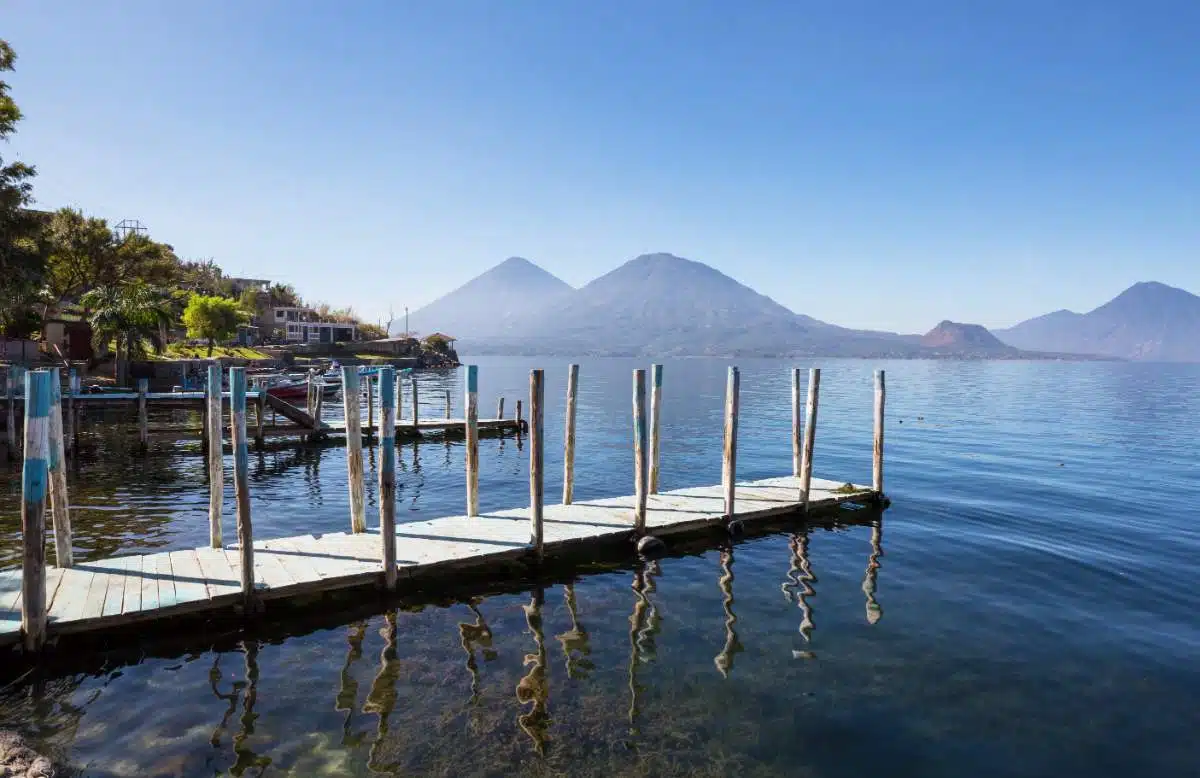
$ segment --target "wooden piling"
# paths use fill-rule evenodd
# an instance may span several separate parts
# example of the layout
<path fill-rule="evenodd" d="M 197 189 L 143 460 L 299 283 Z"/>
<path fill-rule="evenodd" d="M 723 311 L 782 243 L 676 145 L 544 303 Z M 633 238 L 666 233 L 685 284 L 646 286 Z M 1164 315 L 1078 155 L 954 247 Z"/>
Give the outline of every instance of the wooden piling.
<path fill-rule="evenodd" d="M 445 419 L 450 420 L 452 417 L 452 401 L 451 392 L 448 388 L 445 392 Z"/>
<path fill-rule="evenodd" d="M 523 405 L 521 399 L 517 399 L 515 406 L 515 421 L 516 419 L 518 434 L 521 430 L 523 415 Z"/>
<path fill-rule="evenodd" d="M 649 462 L 648 493 L 653 494 L 658 494 L 660 447 L 660 434 L 661 396 L 663 369 L 662 364 L 652 364 L 651 371 L 650 414 L 649 441 Z"/>
<path fill-rule="evenodd" d="M 208 366 L 207 375 L 205 425 L 207 440 L 207 456 L 209 487 L 210 546 L 214 548 L 221 548 L 223 544 L 222 532 L 223 482 L 222 387 L 221 367 L 215 363 Z"/>
<path fill-rule="evenodd" d="M 647 482 L 648 478 L 646 455 L 647 444 L 646 395 L 646 372 L 642 369 L 635 369 L 633 373 L 633 407 L 635 482 L 635 530 L 640 534 L 645 533 L 646 519 L 646 511 L 648 496 Z"/>
<path fill-rule="evenodd" d="M 479 464 L 477 391 L 478 387 L 477 365 L 468 365 L 466 369 L 465 416 L 465 432 L 466 444 L 465 449 L 467 501 L 467 515 L 471 517 L 478 516 L 478 468 Z"/>
<path fill-rule="evenodd" d="M 413 379 L 411 382 L 412 396 L 412 426 L 414 434 L 419 434 L 419 397 L 417 380 Z"/>
<path fill-rule="evenodd" d="M 49 477 L 48 425 L 51 400 L 50 373 L 41 370 L 27 372 L 25 376 L 24 395 L 25 403 L 22 521 L 23 565 L 21 626 L 25 651 L 37 651 L 44 645 L 46 636 L 47 608 L 45 557 L 45 511 Z"/>
<path fill-rule="evenodd" d="M 530 414 L 530 460 L 529 471 L 531 538 L 530 542 L 538 559 L 544 557 L 544 530 L 543 515 L 544 493 L 543 471 L 544 457 L 544 370 L 536 369 L 530 372 L 529 394 Z"/>
<path fill-rule="evenodd" d="M 801 474 L 802 464 L 802 429 L 801 406 L 801 372 L 799 368 L 792 368 L 792 389 L 791 393 L 792 407 L 792 440 L 793 462 L 793 475 L 798 478 Z"/>
<path fill-rule="evenodd" d="M 72 536 L 65 466 L 64 419 L 61 398 L 61 375 L 59 367 L 51 371 L 51 400 L 48 425 L 48 471 L 50 505 L 55 541 L 55 555 L 56 567 L 65 568 L 73 567 Z"/>
<path fill-rule="evenodd" d="M 67 403 L 68 413 L 69 434 L 66 442 L 72 455 L 77 451 L 80 427 L 80 421 L 79 414 L 81 403 L 76 402 L 76 398 L 80 395 L 81 380 L 75 369 L 71 369 L 69 373 L 69 394 Z"/>
<path fill-rule="evenodd" d="M 17 442 L 15 398 L 18 369 L 16 365 L 9 365 L 6 372 L 5 383 L 6 413 L 6 450 L 8 458 L 14 461 L 17 457 Z"/>
<path fill-rule="evenodd" d="M 325 382 L 323 376 L 319 376 L 315 379 L 314 388 L 314 399 L 312 416 L 315 423 L 313 439 L 320 439 L 321 435 L 320 430 L 322 422 L 322 418 Z"/>
<path fill-rule="evenodd" d="M 261 450 L 265 443 L 265 403 L 266 387 L 262 385 L 257 393 L 255 405 L 256 411 L 255 415 L 256 419 L 256 447 Z"/>
<path fill-rule="evenodd" d="M 875 379 L 874 404 L 874 432 L 873 455 L 873 490 L 881 496 L 883 492 L 883 462 L 884 428 L 885 388 L 885 374 L 883 370 L 877 370 L 874 375 Z"/>
<path fill-rule="evenodd" d="M 248 478 L 248 457 L 246 415 L 246 384 L 245 367 L 232 367 L 229 372 L 231 403 L 231 439 L 234 457 L 235 475 L 234 479 L 237 521 L 237 534 L 240 552 L 240 574 L 244 603 L 248 613 L 256 610 L 253 537 Z"/>
<path fill-rule="evenodd" d="M 568 371 L 564 441 L 564 472 L 562 504 L 571 504 L 573 500 L 575 448 L 576 434 L 576 414 L 579 368 L 579 364 L 570 364 Z"/>
<path fill-rule="evenodd" d="M 306 405 L 305 410 L 310 416 L 313 415 L 315 406 L 315 391 L 316 387 L 315 378 L 315 372 L 311 367 L 307 373 L 306 390 Z"/>
<path fill-rule="evenodd" d="M 808 504 L 811 482 L 818 408 L 820 377 L 821 372 L 819 368 L 811 368 L 809 372 L 809 381 L 805 413 L 803 446 L 800 473 L 800 488 L 799 503 L 806 508 Z"/>
<path fill-rule="evenodd" d="M 375 376 L 368 374 L 363 377 L 365 382 L 367 413 L 367 424 L 366 435 L 369 441 L 374 434 L 375 420 L 374 386 Z"/>
<path fill-rule="evenodd" d="M 727 518 L 732 519 L 735 513 L 736 468 L 740 383 L 740 374 L 737 367 L 729 367 L 726 391 L 722 481 L 724 493 L 724 507 Z"/>
<path fill-rule="evenodd" d="M 364 483 L 360 400 L 361 392 L 357 368 L 353 366 L 345 366 L 341 368 L 343 402 L 346 427 L 347 461 L 351 514 L 351 533 L 362 533 L 366 531 L 366 525 L 364 503 Z"/>
<path fill-rule="evenodd" d="M 497 419 L 504 419 L 504 414 L 505 398 L 502 396 L 498 398 L 497 409 Z"/>
<path fill-rule="evenodd" d="M 397 587 L 395 508 L 396 483 L 395 478 L 395 379 L 393 366 L 385 366 L 380 369 L 380 418 L 381 422 L 379 484 L 380 529 L 385 586 L 389 591 Z"/>
<path fill-rule="evenodd" d="M 146 395 L 148 391 L 148 379 L 144 378 L 139 378 L 137 384 L 137 390 L 138 396 L 137 405 L 138 411 L 139 445 L 144 453 L 148 448 L 149 442 L 148 408 L 147 408 Z"/>

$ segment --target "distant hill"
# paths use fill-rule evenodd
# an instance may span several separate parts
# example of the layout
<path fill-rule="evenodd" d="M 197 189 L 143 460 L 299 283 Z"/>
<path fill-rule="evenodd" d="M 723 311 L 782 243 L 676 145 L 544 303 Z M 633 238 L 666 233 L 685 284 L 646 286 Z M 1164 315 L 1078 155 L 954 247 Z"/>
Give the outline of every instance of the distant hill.
<path fill-rule="evenodd" d="M 426 334 L 440 331 L 460 339 L 494 336 L 506 332 L 521 318 L 533 314 L 575 291 L 571 286 L 527 259 L 511 257 L 456 289 L 411 314 L 409 326 L 412 331 Z M 403 323 L 394 321 L 391 334 L 397 334 Z"/>
<path fill-rule="evenodd" d="M 1014 348 L 1002 342 L 981 325 L 960 323 L 944 320 L 921 338 L 921 345 L 931 349 L 980 352 L 994 352 L 1017 351 Z"/>
<path fill-rule="evenodd" d="M 528 353 L 588 355 L 718 355 L 776 356 L 838 353 L 847 356 L 909 356 L 921 350 L 913 340 L 889 334 L 852 331 L 794 313 L 780 304 L 707 265 L 665 253 L 641 255 L 550 304 L 511 321 L 504 330 L 460 344 L 467 353 Z"/>
<path fill-rule="evenodd" d="M 1156 282 L 1141 282 L 1132 286 L 1112 300 L 1085 314 L 1062 310 L 1031 319 L 995 333 L 1004 342 L 1017 348 L 1080 354 L 1094 354 L 1128 359 L 1163 361 L 1200 361 L 1200 298 L 1184 290 Z"/>

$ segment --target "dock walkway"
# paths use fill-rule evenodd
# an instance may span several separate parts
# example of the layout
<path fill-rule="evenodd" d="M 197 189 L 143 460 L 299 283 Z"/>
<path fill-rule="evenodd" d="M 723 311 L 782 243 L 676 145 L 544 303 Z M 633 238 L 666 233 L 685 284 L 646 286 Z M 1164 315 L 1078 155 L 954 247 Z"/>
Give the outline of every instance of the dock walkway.
<path fill-rule="evenodd" d="M 240 553 L 236 543 L 219 548 L 202 548 L 116 557 L 77 563 L 74 567 L 47 569 L 48 637 L 167 620 L 179 615 L 232 609 L 244 602 L 239 577 Z M 255 585 L 261 600 L 269 601 L 352 587 L 382 587 L 384 580 L 379 529 L 353 535 L 341 532 L 254 541 Z M 452 516 L 396 526 L 396 562 L 400 579 L 520 559 L 531 553 L 529 508 L 519 508 L 472 517 Z M 545 556 L 569 553 L 572 547 L 606 539 L 634 538 L 634 495 L 544 506 Z M 725 523 L 723 486 L 717 485 L 676 490 L 647 496 L 646 530 L 660 537 Z M 735 520 L 751 522 L 803 511 L 799 501 L 800 478 L 793 476 L 738 483 Z M 0 571 L 0 646 L 20 641 L 22 570 Z M 867 486 L 851 491 L 836 482 L 812 479 L 808 513 L 828 511 L 848 502 L 869 502 L 880 496 Z"/>

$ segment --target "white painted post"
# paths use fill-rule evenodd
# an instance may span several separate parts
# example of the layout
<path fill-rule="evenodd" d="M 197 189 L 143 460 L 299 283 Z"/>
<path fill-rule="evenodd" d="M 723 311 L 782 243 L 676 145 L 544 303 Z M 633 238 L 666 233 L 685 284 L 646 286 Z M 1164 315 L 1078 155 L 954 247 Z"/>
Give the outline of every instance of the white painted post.
<path fill-rule="evenodd" d="M 381 431 L 380 436 L 379 500 L 380 504 L 380 529 L 385 586 L 390 591 L 396 589 L 397 581 L 395 515 L 395 460 L 395 376 L 393 366 L 383 366 L 379 373 Z"/>
<path fill-rule="evenodd" d="M 72 540 L 65 466 L 65 451 L 61 394 L 61 374 L 59 368 L 52 368 L 51 373 L 51 401 L 48 428 L 49 495 L 55 540 L 55 553 L 56 565 L 61 568 L 70 568 L 73 564 Z"/>
<path fill-rule="evenodd" d="M 563 504 L 571 504 L 573 500 L 575 448 L 576 434 L 576 415 L 579 369 L 579 364 L 570 364 L 568 371 L 568 377 L 565 422 L 564 447 L 564 463 Z"/>
<path fill-rule="evenodd" d="M 792 439 L 793 461 L 793 475 L 798 478 L 801 474 L 802 456 L 802 430 L 801 407 L 801 386 L 800 381 L 801 373 L 799 368 L 792 368 Z"/>
<path fill-rule="evenodd" d="M 740 374 L 737 367 L 730 367 L 728 371 L 726 394 L 723 458 L 723 481 L 725 512 L 728 520 L 733 520 L 735 512 L 736 466 L 740 384 Z"/>
<path fill-rule="evenodd" d="M 74 368 L 68 371 L 68 385 L 65 411 L 63 415 L 64 431 L 64 443 L 66 453 L 73 455 L 75 443 L 75 426 L 76 420 L 74 412 L 75 408 L 74 398 L 78 388 L 78 377 Z"/>
<path fill-rule="evenodd" d="M 477 401 L 478 381 L 477 366 L 469 364 L 466 368 L 465 417 L 467 502 L 467 515 L 471 517 L 478 516 L 478 477 L 479 455 L 477 415 L 478 417 Z"/>
<path fill-rule="evenodd" d="M 419 433 L 419 402 L 418 383 L 414 378 L 411 382 L 412 396 L 412 415 L 413 419 L 412 423 L 414 435 Z"/>
<path fill-rule="evenodd" d="M 357 368 L 353 366 L 343 366 L 341 370 L 343 402 L 346 428 L 347 460 L 351 513 L 351 533 L 362 533 L 366 531 L 366 525 L 364 505 L 364 484 L 360 398 L 361 392 Z"/>
<path fill-rule="evenodd" d="M 882 497 L 883 491 L 883 464 L 884 430 L 885 382 L 885 374 L 883 370 L 877 370 L 875 374 L 874 417 L 873 470 L 873 490 Z"/>
<path fill-rule="evenodd" d="M 811 482 L 819 397 L 820 375 L 820 368 L 811 368 L 809 372 L 809 381 L 805 415 L 805 423 L 800 476 L 800 491 L 799 500 L 802 506 L 806 508 L 808 504 Z"/>

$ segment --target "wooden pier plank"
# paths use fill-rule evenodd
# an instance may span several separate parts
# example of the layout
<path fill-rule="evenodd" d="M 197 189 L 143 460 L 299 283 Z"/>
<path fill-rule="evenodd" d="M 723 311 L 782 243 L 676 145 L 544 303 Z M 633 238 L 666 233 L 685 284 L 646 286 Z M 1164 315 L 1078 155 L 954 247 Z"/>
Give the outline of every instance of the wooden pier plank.
<path fill-rule="evenodd" d="M 47 598 L 51 633 L 81 631 L 231 605 L 240 599 L 240 553 L 236 546 L 216 549 L 206 547 L 90 561 L 69 569 L 48 569 Z M 363 533 L 342 532 L 255 541 L 255 588 L 275 598 L 369 583 L 375 576 L 382 582 L 381 542 L 376 528 Z M 408 572 L 441 567 L 480 564 L 529 555 L 529 507 L 471 516 L 452 516 L 399 525 L 396 529 L 397 565 Z M 628 495 L 543 506 L 546 552 L 573 544 L 634 534 L 635 496 Z M 661 535 L 725 521 L 725 491 L 721 484 L 674 490 L 648 496 L 647 529 Z M 788 476 L 737 483 L 737 519 L 762 518 L 799 510 L 800 477 Z M 19 640 L 21 570 L 0 571 L 0 645 Z M 810 509 L 878 496 L 870 487 L 856 486 L 853 492 L 843 490 L 844 482 L 812 479 L 809 492 Z"/>
<path fill-rule="evenodd" d="M 176 598 L 176 606 L 200 600 L 209 599 L 210 595 L 195 550 L 170 551 L 170 560 L 172 567 L 172 578 L 175 584 Z"/>

